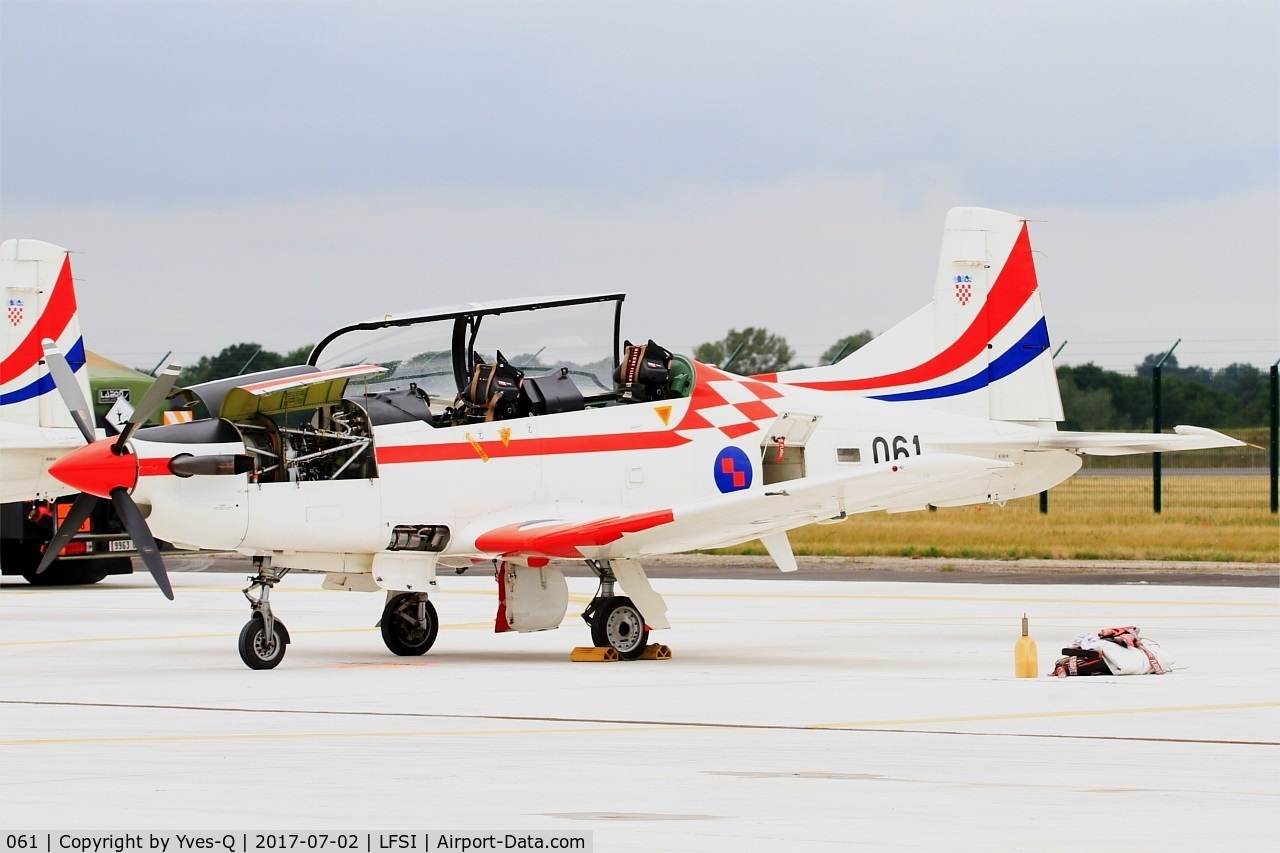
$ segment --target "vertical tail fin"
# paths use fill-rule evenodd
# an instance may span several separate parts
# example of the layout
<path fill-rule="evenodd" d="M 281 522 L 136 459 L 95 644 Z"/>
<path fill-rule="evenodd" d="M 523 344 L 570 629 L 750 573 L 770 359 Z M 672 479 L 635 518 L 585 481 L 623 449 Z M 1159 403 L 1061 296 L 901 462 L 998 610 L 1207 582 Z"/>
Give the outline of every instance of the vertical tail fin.
<path fill-rule="evenodd" d="M 786 372 L 770 378 L 780 382 L 831 391 L 845 391 L 886 401 L 908 403 L 998 420 L 1048 424 L 1062 419 L 1063 415 L 1026 222 L 1018 216 L 982 208 L 954 208 L 947 215 L 933 302 L 834 365 Z"/>
<path fill-rule="evenodd" d="M 90 392 L 85 361 L 85 351 L 78 318 L 76 296 L 69 255 L 66 250 L 45 242 L 27 239 L 13 239 L 0 243 L 0 295 L 6 313 L 0 319 L 0 420 L 31 427 L 76 427 L 54 386 L 54 382 L 44 362 L 41 341 L 47 337 L 57 343 L 76 375 L 87 400 Z"/>

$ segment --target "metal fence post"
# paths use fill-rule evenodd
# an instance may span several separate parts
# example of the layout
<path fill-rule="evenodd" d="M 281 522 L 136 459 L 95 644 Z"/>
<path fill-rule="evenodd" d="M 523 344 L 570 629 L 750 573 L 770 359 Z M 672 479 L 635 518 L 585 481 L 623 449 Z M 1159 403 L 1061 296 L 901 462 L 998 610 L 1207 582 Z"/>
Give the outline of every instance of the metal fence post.
<path fill-rule="evenodd" d="M 1049 510 L 1049 490 L 1040 491 L 1039 500 L 1039 512 L 1043 515 L 1048 514 Z M 1055 360 L 1068 343 L 1068 340 L 1063 340 L 1056 350 L 1051 354 L 1051 362 Z M 1054 368 L 1056 375 L 1056 364 Z"/>
<path fill-rule="evenodd" d="M 1180 337 L 1174 344 L 1159 360 L 1153 368 L 1153 432 L 1158 433 L 1162 432 L 1161 393 L 1161 378 L 1163 365 L 1180 343 Z M 1155 451 L 1152 456 L 1153 492 L 1153 511 L 1157 514 L 1162 513 L 1162 454 Z"/>
<path fill-rule="evenodd" d="M 1158 452 L 1153 452 L 1152 459 L 1153 512 L 1159 515 L 1162 511 L 1162 454 Z M 1159 363 L 1153 369 L 1153 384 L 1152 388 L 1153 400 L 1153 433 L 1161 433 L 1161 380 L 1162 368 Z"/>
<path fill-rule="evenodd" d="M 1270 420 L 1269 451 L 1270 475 L 1270 511 L 1274 514 L 1280 512 L 1280 360 L 1270 367 Z"/>

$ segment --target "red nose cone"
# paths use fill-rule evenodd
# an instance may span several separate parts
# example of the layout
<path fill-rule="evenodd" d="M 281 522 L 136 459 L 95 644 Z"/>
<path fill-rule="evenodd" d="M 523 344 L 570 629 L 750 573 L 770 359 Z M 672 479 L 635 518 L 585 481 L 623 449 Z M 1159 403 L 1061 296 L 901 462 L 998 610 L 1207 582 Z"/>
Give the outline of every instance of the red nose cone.
<path fill-rule="evenodd" d="M 116 455 L 113 451 L 114 439 L 102 439 L 71 452 L 50 465 L 49 473 L 61 482 L 79 491 L 101 497 L 109 497 L 112 490 L 118 487 L 131 489 L 136 485 L 138 474 L 137 457 L 131 453 Z"/>

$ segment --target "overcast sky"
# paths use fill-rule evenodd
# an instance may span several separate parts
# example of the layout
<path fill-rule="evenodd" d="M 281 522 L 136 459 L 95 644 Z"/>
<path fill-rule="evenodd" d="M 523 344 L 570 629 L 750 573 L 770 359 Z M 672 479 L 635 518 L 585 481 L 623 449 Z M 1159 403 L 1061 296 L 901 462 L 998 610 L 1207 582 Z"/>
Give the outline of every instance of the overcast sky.
<path fill-rule="evenodd" d="M 0 2 L 0 237 L 37 237 L 73 249 L 88 347 L 125 363 L 150 367 L 168 350 L 189 361 L 243 339 L 286 351 L 360 318 L 439 304 L 551 293 L 627 290 L 624 332 L 682 350 L 750 324 L 780 332 L 809 364 L 837 338 L 867 328 L 881 332 L 929 300 L 946 209 L 964 203 L 1005 209 L 1030 218 L 1053 345 L 1068 342 L 1061 359 L 1125 367 L 1181 338 L 1181 363 L 1275 362 L 1280 349 L 1280 3 L 1252 3 L 54 3 Z"/>

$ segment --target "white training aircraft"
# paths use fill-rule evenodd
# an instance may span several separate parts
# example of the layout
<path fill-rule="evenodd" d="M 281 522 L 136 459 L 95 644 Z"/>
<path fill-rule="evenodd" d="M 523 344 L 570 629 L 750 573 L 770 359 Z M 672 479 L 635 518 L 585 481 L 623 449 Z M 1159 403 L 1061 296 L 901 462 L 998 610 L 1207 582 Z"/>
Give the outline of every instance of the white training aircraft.
<path fill-rule="evenodd" d="M 328 589 L 387 591 L 381 634 L 396 655 L 422 655 L 435 641 L 439 622 L 429 597 L 439 569 L 493 561 L 497 582 L 498 632 L 555 629 L 567 613 L 568 587 L 552 560 L 584 560 L 601 582 L 585 614 L 594 643 L 630 660 L 645 654 L 650 629 L 669 628 L 665 602 L 649 583 L 639 561 L 648 556 L 761 540 L 783 572 L 796 568 L 786 531 L 811 523 L 840 522 L 857 513 L 1001 502 L 1047 490 L 1078 470 L 1081 454 L 1127 454 L 1240 445 L 1226 435 L 1192 426 L 1152 435 L 1060 432 L 1062 413 L 1026 223 L 1022 218 L 982 208 L 957 208 L 949 212 L 932 303 L 835 365 L 753 377 L 738 376 L 648 344 L 619 346 L 620 293 L 483 303 L 387 316 L 337 329 L 314 348 L 308 364 L 194 386 L 169 396 L 175 370 L 158 379 L 118 438 L 97 439 L 79 418 L 86 445 L 57 460 L 48 473 L 81 494 L 61 529 L 72 532 L 97 499 L 111 497 L 163 592 L 173 597 L 151 533 L 182 547 L 236 551 L 252 556 L 257 572 L 245 592 L 253 611 L 240 636 L 240 654 L 250 668 L 274 668 L 291 639 L 269 604 L 269 590 L 289 571 L 320 572 Z M 69 410 L 84 413 L 88 406 L 56 343 L 47 340 L 45 357 Z M 167 395 L 191 422 L 138 430 Z"/>

